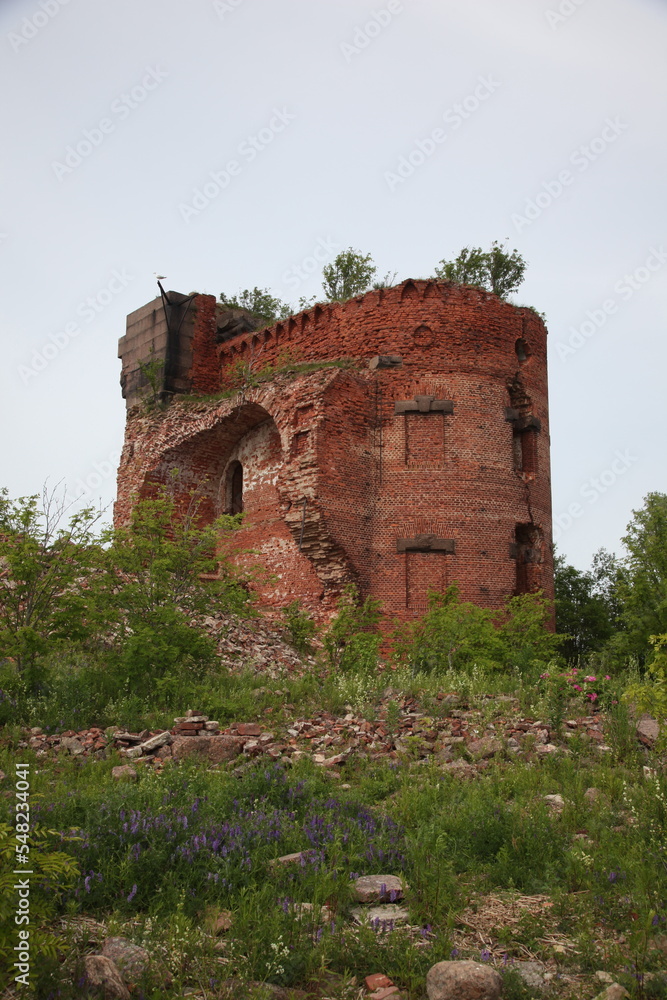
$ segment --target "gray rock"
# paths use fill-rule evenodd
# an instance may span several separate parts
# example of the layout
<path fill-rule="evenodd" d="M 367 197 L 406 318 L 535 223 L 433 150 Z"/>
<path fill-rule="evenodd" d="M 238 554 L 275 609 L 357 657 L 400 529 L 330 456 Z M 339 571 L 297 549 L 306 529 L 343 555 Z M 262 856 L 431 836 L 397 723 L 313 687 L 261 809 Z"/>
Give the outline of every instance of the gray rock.
<path fill-rule="evenodd" d="M 385 904 L 380 906 L 360 907 L 354 908 L 351 912 L 354 919 L 358 924 L 372 923 L 376 921 L 398 924 L 406 923 L 409 919 L 409 914 L 408 910 L 395 904 Z"/>
<path fill-rule="evenodd" d="M 613 983 L 601 993 L 596 996 L 595 1000 L 623 1000 L 630 997 L 630 994 L 619 984 Z"/>
<path fill-rule="evenodd" d="M 143 752 L 140 746 L 136 746 L 134 747 L 128 748 L 121 751 L 121 755 L 129 759 L 138 759 L 143 756 Z"/>
<path fill-rule="evenodd" d="M 659 737 L 660 728 L 657 720 L 649 715 L 646 714 L 641 716 L 636 725 L 636 730 L 638 738 L 644 743 L 649 745 L 653 745 Z"/>
<path fill-rule="evenodd" d="M 563 798 L 560 794 L 549 794 L 542 797 L 551 810 L 559 813 L 564 808 L 565 802 Z"/>
<path fill-rule="evenodd" d="M 501 1000 L 502 980 L 499 974 L 490 966 L 471 961 L 443 961 L 433 966 L 427 974 L 426 983 L 429 1000 Z"/>
<path fill-rule="evenodd" d="M 444 765 L 445 770 L 457 777 L 464 779 L 475 778 L 477 773 L 474 766 L 467 762 L 459 759 Z"/>
<path fill-rule="evenodd" d="M 77 739 L 65 737 L 60 739 L 60 746 L 68 751 L 71 755 L 78 756 L 84 754 L 84 749 L 80 742 Z"/>
<path fill-rule="evenodd" d="M 140 745 L 141 752 L 150 752 L 159 748 L 172 742 L 172 737 L 169 731 L 166 731 L 149 738 Z"/>
<path fill-rule="evenodd" d="M 121 974 L 123 981 L 127 984 L 135 983 L 146 971 L 150 964 L 150 956 L 146 950 L 121 937 L 109 937 L 104 940 L 101 950 L 102 955 L 113 962 Z"/>
<path fill-rule="evenodd" d="M 307 902 L 300 903 L 296 902 L 291 905 L 290 909 L 295 915 L 297 919 L 311 921 L 321 925 L 327 924 L 333 919 L 334 915 L 326 904 L 317 905 Z"/>
<path fill-rule="evenodd" d="M 608 807 L 610 806 L 610 801 L 608 796 L 595 787 L 590 787 L 585 792 L 583 797 L 585 802 L 590 806 L 597 805 Z"/>
<path fill-rule="evenodd" d="M 393 875 L 371 875 L 357 878 L 354 883 L 355 894 L 358 901 L 362 903 L 388 902 L 391 898 L 393 892 L 393 901 L 403 899 L 404 883 L 401 878 Z"/>
<path fill-rule="evenodd" d="M 272 864 L 281 864 L 300 863 L 305 856 L 305 852 L 297 852 L 279 857 L 270 862 Z"/>
<path fill-rule="evenodd" d="M 517 962 L 513 967 L 514 969 L 526 984 L 528 986 L 534 989 L 544 989 L 546 984 L 544 978 L 544 969 L 542 965 L 536 962 Z"/>
<path fill-rule="evenodd" d="M 503 751 L 502 743 L 497 739 L 491 736 L 487 736 L 480 739 L 470 741 L 468 745 L 468 752 L 476 759 L 489 759 Z"/>
<path fill-rule="evenodd" d="M 108 1000 L 130 1000 L 130 994 L 115 963 L 110 959 L 101 955 L 87 955 L 84 960 L 84 970 L 87 988 Z"/>
<path fill-rule="evenodd" d="M 112 768 L 111 775 L 113 779 L 120 780 L 127 780 L 136 781 L 138 777 L 137 771 L 130 765 L 120 765 Z"/>

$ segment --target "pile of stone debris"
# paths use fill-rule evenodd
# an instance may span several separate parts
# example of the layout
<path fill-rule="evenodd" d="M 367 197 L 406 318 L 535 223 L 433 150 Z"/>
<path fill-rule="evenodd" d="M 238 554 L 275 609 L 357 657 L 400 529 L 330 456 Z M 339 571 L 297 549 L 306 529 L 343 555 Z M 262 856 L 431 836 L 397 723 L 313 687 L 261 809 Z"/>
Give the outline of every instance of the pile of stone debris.
<path fill-rule="evenodd" d="M 492 759 L 534 759 L 558 753 L 569 753 L 569 741 L 576 736 L 584 739 L 592 752 L 608 753 L 602 717 L 595 715 L 566 720 L 559 734 L 542 721 L 521 717 L 516 699 L 498 700 L 504 715 L 486 723 L 482 711 L 450 707 L 459 702 L 456 695 L 439 695 L 447 714 L 438 719 L 426 715 L 412 698 L 401 698 L 390 723 L 386 706 L 388 694 L 371 722 L 351 709 L 341 718 L 324 711 L 276 727 L 277 733 L 253 722 L 235 724 L 222 729 L 219 723 L 193 710 L 175 719 L 171 730 L 124 732 L 113 726 L 106 730 L 94 728 L 49 735 L 34 727 L 19 746 L 32 748 L 39 757 L 65 752 L 76 757 L 106 759 L 115 750 L 126 763 L 161 767 L 168 761 L 195 759 L 214 767 L 242 756 L 245 761 L 260 757 L 288 763 L 307 758 L 334 774 L 347 759 L 436 760 L 443 768 L 466 779 L 488 768 Z M 655 725 L 644 717 L 637 724 L 638 740 L 650 747 L 658 734 Z"/>
<path fill-rule="evenodd" d="M 216 642 L 221 666 L 235 674 L 249 670 L 275 680 L 281 675 L 300 676 L 315 669 L 315 659 L 297 652 L 288 641 L 278 620 L 271 621 L 266 614 L 260 618 L 242 618 L 235 615 L 226 614 L 218 616 L 209 616 L 204 619 L 203 626 Z"/>

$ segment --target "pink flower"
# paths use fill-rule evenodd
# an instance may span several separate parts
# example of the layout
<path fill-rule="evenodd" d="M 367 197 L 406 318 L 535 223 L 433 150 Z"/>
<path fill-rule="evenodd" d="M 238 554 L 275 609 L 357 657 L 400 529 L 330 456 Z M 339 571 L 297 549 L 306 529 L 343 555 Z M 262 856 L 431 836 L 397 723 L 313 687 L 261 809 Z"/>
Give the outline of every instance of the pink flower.
<path fill-rule="evenodd" d="M 587 696 L 592 702 L 596 700 L 598 696 L 597 695 L 596 693 L 592 692 Z"/>
<path fill-rule="evenodd" d="M 574 689 L 578 691 L 582 691 L 582 689 L 580 685 L 573 685 Z"/>
<path fill-rule="evenodd" d="M 604 679 L 605 680 L 611 680 L 610 675 L 606 675 Z"/>
<path fill-rule="evenodd" d="M 584 679 L 585 682 L 594 682 L 596 681 L 596 677 L 594 676 L 586 676 Z"/>

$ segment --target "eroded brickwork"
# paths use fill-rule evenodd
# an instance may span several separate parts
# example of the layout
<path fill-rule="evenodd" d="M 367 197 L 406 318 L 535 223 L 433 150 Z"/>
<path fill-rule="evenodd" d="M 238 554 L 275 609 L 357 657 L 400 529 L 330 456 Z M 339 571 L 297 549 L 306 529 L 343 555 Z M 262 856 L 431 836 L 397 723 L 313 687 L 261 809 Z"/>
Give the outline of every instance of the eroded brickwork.
<path fill-rule="evenodd" d="M 457 581 L 464 599 L 495 608 L 514 593 L 541 588 L 553 595 L 546 347 L 545 326 L 532 310 L 514 307 L 481 290 L 430 281 L 408 281 L 394 288 L 375 291 L 342 305 L 320 306 L 262 331 L 217 306 L 211 295 L 194 299 L 190 391 L 196 394 L 228 393 L 202 402 L 174 399 L 166 410 L 148 413 L 140 405 L 130 409 L 119 481 L 116 520 L 127 519 L 133 496 L 147 495 L 156 483 L 173 483 L 183 505 L 194 487 L 204 496 L 206 518 L 231 510 L 235 469 L 247 523 L 235 539 L 235 560 L 260 572 L 256 585 L 266 602 L 281 606 L 297 598 L 314 611 L 330 612 L 344 583 L 354 580 L 364 593 L 381 598 L 386 614 L 406 620 L 425 611 L 428 589 L 441 589 Z M 252 374 L 236 392 L 241 372 Z M 303 371 L 303 362 L 322 366 Z"/>

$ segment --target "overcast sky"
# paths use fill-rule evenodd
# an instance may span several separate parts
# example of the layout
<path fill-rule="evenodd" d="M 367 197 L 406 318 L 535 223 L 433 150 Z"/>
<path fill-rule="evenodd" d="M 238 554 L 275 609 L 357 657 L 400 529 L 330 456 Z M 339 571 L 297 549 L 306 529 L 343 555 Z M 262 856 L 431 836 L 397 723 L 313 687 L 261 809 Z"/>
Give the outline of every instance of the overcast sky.
<path fill-rule="evenodd" d="M 0 224 L 2 467 L 0 482 L 15 496 L 37 492 L 47 478 L 110 505 L 125 423 L 116 347 L 128 313 L 155 297 L 155 273 L 166 275 L 168 288 L 217 294 L 259 285 L 292 302 L 321 292 L 320 273 L 306 274 L 316 248 L 329 259 L 348 245 L 373 255 L 381 274 L 423 278 L 465 246 L 507 240 L 530 264 L 515 301 L 545 313 L 549 330 L 553 498 L 559 551 L 582 570 L 600 545 L 618 551 L 627 521 L 649 491 L 667 491 L 665 408 L 667 267 L 666 155 L 667 7 L 665 0 L 210 0 L 4 0 L 0 4 L 2 131 Z"/>

